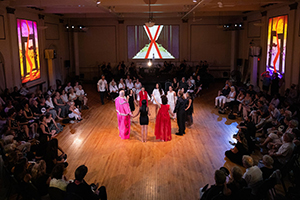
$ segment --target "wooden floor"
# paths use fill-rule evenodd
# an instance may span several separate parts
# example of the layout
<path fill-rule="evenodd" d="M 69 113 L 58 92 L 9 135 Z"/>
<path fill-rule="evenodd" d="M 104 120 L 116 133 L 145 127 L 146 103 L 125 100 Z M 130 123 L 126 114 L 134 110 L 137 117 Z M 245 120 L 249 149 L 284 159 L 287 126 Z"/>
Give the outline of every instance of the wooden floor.
<path fill-rule="evenodd" d="M 98 182 L 106 187 L 109 200 L 129 199 L 134 200 L 188 200 L 199 199 L 199 188 L 208 183 L 213 184 L 214 171 L 222 166 L 229 168 L 236 165 L 225 159 L 224 152 L 232 147 L 227 141 L 232 140 L 232 135 L 237 132 L 237 121 L 229 120 L 226 115 L 220 115 L 214 107 L 214 99 L 218 90 L 222 85 L 216 84 L 211 86 L 209 90 L 205 90 L 202 96 L 194 100 L 194 124 L 192 128 L 186 130 L 185 136 L 175 136 L 178 127 L 176 122 L 172 120 L 172 141 L 162 142 L 156 140 L 154 134 L 155 121 L 154 116 L 154 106 L 150 104 L 151 117 L 148 132 L 148 143 L 141 143 L 140 128 L 137 116 L 131 124 L 131 134 L 129 140 L 121 140 L 118 133 L 117 118 L 114 103 L 107 100 L 105 105 L 101 105 L 99 95 L 95 90 L 95 85 L 84 85 L 85 89 L 88 93 L 90 110 L 83 110 L 83 122 L 67 125 L 64 131 L 58 135 L 59 144 L 68 155 L 69 166 L 66 173 L 67 179 L 74 179 L 74 171 L 80 165 L 85 164 L 89 170 L 85 180 L 89 183 Z"/>

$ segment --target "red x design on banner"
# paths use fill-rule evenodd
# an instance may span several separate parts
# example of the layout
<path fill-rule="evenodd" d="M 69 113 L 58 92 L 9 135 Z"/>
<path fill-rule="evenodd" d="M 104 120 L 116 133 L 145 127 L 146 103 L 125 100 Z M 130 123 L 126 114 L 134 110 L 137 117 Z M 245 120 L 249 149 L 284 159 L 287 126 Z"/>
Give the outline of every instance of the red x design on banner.
<path fill-rule="evenodd" d="M 148 49 L 146 54 L 145 59 L 149 58 L 149 55 L 153 45 L 154 45 L 155 48 L 158 54 L 160 59 L 162 59 L 162 57 L 156 42 L 155 42 L 158 38 L 158 34 L 160 29 L 160 25 L 158 25 L 158 27 L 155 33 L 154 39 L 149 29 L 149 27 L 145 26 L 147 32 L 150 40 L 151 40 L 151 42 Z"/>

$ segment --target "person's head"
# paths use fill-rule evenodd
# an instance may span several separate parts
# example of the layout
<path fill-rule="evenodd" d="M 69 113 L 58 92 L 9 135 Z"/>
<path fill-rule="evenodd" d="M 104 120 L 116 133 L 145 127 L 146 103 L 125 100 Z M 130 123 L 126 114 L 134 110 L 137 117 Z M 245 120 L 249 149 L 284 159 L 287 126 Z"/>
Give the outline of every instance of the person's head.
<path fill-rule="evenodd" d="M 160 84 L 158 83 L 156 83 L 156 89 L 160 89 Z"/>
<path fill-rule="evenodd" d="M 234 181 L 240 181 L 242 179 L 243 173 L 240 167 L 236 166 L 235 166 L 231 168 L 231 177 L 232 177 Z"/>
<path fill-rule="evenodd" d="M 40 177 L 45 174 L 46 174 L 46 162 L 44 160 L 40 160 L 36 162 L 33 167 L 31 172 L 33 180 L 34 179 L 36 179 Z"/>
<path fill-rule="evenodd" d="M 216 170 L 215 173 L 214 177 L 216 185 L 221 185 L 225 184 L 226 180 L 226 176 L 224 172 L 221 170 Z"/>
<path fill-rule="evenodd" d="M 88 168 L 84 165 L 82 165 L 78 167 L 75 171 L 75 179 L 79 181 L 82 181 L 86 175 L 88 171 Z"/>
<path fill-rule="evenodd" d="M 46 116 L 45 115 L 41 115 L 39 119 L 40 122 L 45 122 L 46 120 Z"/>
<path fill-rule="evenodd" d="M 142 100 L 142 105 L 146 106 L 147 105 L 147 101 L 145 100 L 146 99 Z"/>
<path fill-rule="evenodd" d="M 102 74 L 101 79 L 104 80 L 105 78 L 104 74 L 103 76 Z"/>
<path fill-rule="evenodd" d="M 131 88 L 129 91 L 130 96 L 131 95 L 133 95 L 133 90 Z"/>
<path fill-rule="evenodd" d="M 169 91 L 172 92 L 173 91 L 173 87 L 171 86 L 169 86 Z"/>
<path fill-rule="evenodd" d="M 74 92 L 73 88 L 72 88 L 69 90 L 70 94 L 73 94 Z"/>
<path fill-rule="evenodd" d="M 182 77 L 181 81 L 184 82 L 185 82 L 185 77 Z"/>
<path fill-rule="evenodd" d="M 262 159 L 263 163 L 266 167 L 272 167 L 272 166 L 274 162 L 273 158 L 272 157 L 268 155 L 264 155 Z"/>
<path fill-rule="evenodd" d="M 198 75 L 197 78 L 197 80 L 200 80 L 200 75 Z"/>
<path fill-rule="evenodd" d="M 124 89 L 123 91 L 122 89 L 119 93 L 120 98 L 121 97 L 124 97 L 125 95 Z"/>
<path fill-rule="evenodd" d="M 168 100 L 166 96 L 164 95 L 161 96 L 162 102 L 162 104 L 165 105 L 168 103 Z"/>
<path fill-rule="evenodd" d="M 298 121 L 296 120 L 290 120 L 289 123 L 289 127 L 292 128 L 296 128 L 298 125 Z"/>
<path fill-rule="evenodd" d="M 229 85 L 227 83 L 224 88 L 227 90 L 229 87 Z"/>
<path fill-rule="evenodd" d="M 45 113 L 47 114 L 45 115 L 47 119 L 50 119 L 52 117 L 51 113 L 47 112 L 49 113 Z"/>
<path fill-rule="evenodd" d="M 191 77 L 188 79 L 192 80 L 193 78 L 193 76 L 189 76 Z"/>
<path fill-rule="evenodd" d="M 120 80 L 120 84 L 121 82 L 123 85 L 124 80 L 123 82 L 123 78 L 121 78 Z"/>
<path fill-rule="evenodd" d="M 230 87 L 231 91 L 231 92 L 235 92 L 235 87 L 233 86 Z"/>
<path fill-rule="evenodd" d="M 285 110 L 284 112 L 284 116 L 287 117 L 291 118 L 292 116 L 292 112 L 289 110 Z"/>
<path fill-rule="evenodd" d="M 128 81 L 130 78 L 130 76 L 128 74 L 127 77 Z"/>
<path fill-rule="evenodd" d="M 13 90 L 15 92 L 19 91 L 18 90 L 18 87 L 16 85 Z"/>
<path fill-rule="evenodd" d="M 283 138 L 284 142 L 287 142 L 288 143 L 293 141 L 294 137 L 295 136 L 291 133 L 286 132 L 286 133 L 283 134 Z"/>
<path fill-rule="evenodd" d="M 251 92 L 253 89 L 253 85 L 249 85 L 248 88 Z"/>
<path fill-rule="evenodd" d="M 129 83 L 133 82 L 132 81 L 132 79 L 129 79 Z"/>
<path fill-rule="evenodd" d="M 143 93 L 145 91 L 145 87 L 142 87 L 141 90 Z"/>
<path fill-rule="evenodd" d="M 258 104 L 257 104 L 260 109 L 264 104 L 264 102 L 262 101 L 258 101 Z"/>
<path fill-rule="evenodd" d="M 41 98 L 40 99 L 40 103 L 45 104 L 46 99 L 43 97 Z"/>
<path fill-rule="evenodd" d="M 187 98 L 191 97 L 191 93 L 189 92 L 186 93 L 186 98 Z"/>
<path fill-rule="evenodd" d="M 7 107 L 11 107 L 12 106 L 12 102 L 13 101 L 9 100 L 7 102 Z"/>
<path fill-rule="evenodd" d="M 16 109 L 18 115 L 22 115 L 23 113 L 23 109 L 20 107 Z"/>
<path fill-rule="evenodd" d="M 65 93 L 65 90 L 62 90 L 61 93 L 61 95 L 65 95 L 66 91 Z"/>
<path fill-rule="evenodd" d="M 71 82 L 68 82 L 67 85 L 69 88 L 71 86 Z"/>
<path fill-rule="evenodd" d="M 139 79 L 136 79 L 136 83 L 139 83 Z"/>
<path fill-rule="evenodd" d="M 173 79 L 174 82 L 177 82 L 177 80 L 175 76 Z"/>
<path fill-rule="evenodd" d="M 64 169 L 64 165 L 63 163 L 59 163 L 57 164 L 56 164 L 51 173 L 51 177 L 57 179 L 62 179 L 64 171 L 65 167 Z"/>
<path fill-rule="evenodd" d="M 56 92 L 55 95 L 58 99 L 60 97 L 60 93 L 58 92 Z"/>
<path fill-rule="evenodd" d="M 24 104 L 24 109 L 28 109 L 29 107 L 29 103 L 26 101 Z"/>
<path fill-rule="evenodd" d="M 253 158 L 251 156 L 245 155 L 242 157 L 242 162 L 244 167 L 247 168 L 249 168 L 253 166 Z"/>
<path fill-rule="evenodd" d="M 82 90 L 82 85 L 78 85 L 79 90 Z"/>

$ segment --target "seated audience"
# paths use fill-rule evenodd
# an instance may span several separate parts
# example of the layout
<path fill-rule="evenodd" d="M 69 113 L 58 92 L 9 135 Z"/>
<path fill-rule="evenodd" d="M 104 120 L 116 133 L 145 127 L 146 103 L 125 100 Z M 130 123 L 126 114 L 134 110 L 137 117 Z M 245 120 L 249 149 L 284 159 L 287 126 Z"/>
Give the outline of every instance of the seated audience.
<path fill-rule="evenodd" d="M 48 189 L 50 182 L 51 178 L 46 172 L 46 162 L 43 160 L 38 160 L 34 165 L 31 171 L 32 178 L 32 182 L 37 189 L 40 196 L 42 197 L 48 194 Z"/>
<path fill-rule="evenodd" d="M 113 100 L 118 97 L 118 90 L 119 90 L 117 86 L 115 81 L 114 80 L 113 78 L 109 85 L 110 97 L 111 95 L 112 100 Z"/>
<path fill-rule="evenodd" d="M 68 113 L 69 105 L 64 102 L 61 97 L 59 92 L 56 92 L 55 95 L 54 99 L 53 97 L 53 102 L 56 110 L 61 111 L 59 117 L 60 115 L 63 119 L 64 118 L 66 117 Z"/>
<path fill-rule="evenodd" d="M 201 191 L 202 189 L 201 187 L 200 191 L 200 200 L 212 200 L 217 196 L 224 193 L 222 192 L 227 188 L 226 183 L 226 177 L 225 173 L 221 170 L 216 170 L 215 173 L 214 177 L 215 181 L 215 185 L 213 185 L 202 194 L 203 191 Z"/>
<path fill-rule="evenodd" d="M 256 195 L 258 187 L 263 179 L 262 175 L 262 171 L 256 166 L 254 166 L 253 159 L 251 156 L 245 155 L 244 155 L 242 159 L 243 165 L 246 169 L 246 171 L 243 176 L 243 177 L 247 183 L 248 187 L 250 187 L 252 190 L 252 194 Z"/>
<path fill-rule="evenodd" d="M 289 161 L 293 153 L 294 147 L 293 141 L 294 137 L 295 136 L 291 133 L 287 132 L 283 134 L 283 143 L 277 151 L 273 149 L 269 151 L 269 155 L 273 157 L 274 159 L 274 168 L 280 168 Z"/>
<path fill-rule="evenodd" d="M 262 159 L 263 166 L 259 168 L 262 172 L 263 176 L 263 180 L 265 180 L 269 178 L 272 174 L 275 169 L 274 170 L 273 165 L 274 161 L 272 157 L 268 155 L 264 155 Z"/>
<path fill-rule="evenodd" d="M 85 96 L 87 95 L 84 91 L 81 85 L 80 86 L 79 84 L 78 89 L 76 93 L 77 96 L 79 101 L 82 102 L 79 104 L 83 104 L 83 109 L 88 109 L 89 107 L 87 106 L 88 98 Z"/>
<path fill-rule="evenodd" d="M 99 200 L 97 199 L 105 200 L 107 199 L 106 188 L 103 186 L 101 186 L 98 190 L 98 184 L 90 184 L 92 185 L 87 184 L 84 178 L 86 175 L 88 171 L 88 168 L 84 165 L 82 165 L 78 167 L 75 172 L 75 180 L 71 183 L 68 184 L 67 188 L 67 192 L 71 193 L 76 194 L 82 198 L 84 200 Z"/>
<path fill-rule="evenodd" d="M 69 182 L 68 182 L 66 177 L 64 176 L 64 172 L 65 168 L 63 164 L 56 164 L 51 173 L 51 178 L 50 182 L 49 187 L 54 187 L 59 189 L 63 191 L 66 191 L 67 187 Z M 47 167 L 48 169 L 48 166 Z"/>
<path fill-rule="evenodd" d="M 238 200 L 243 196 L 242 191 L 243 193 L 242 189 L 245 187 L 247 187 L 247 183 L 243 177 L 243 173 L 240 167 L 236 166 L 233 166 L 231 170 L 231 176 L 227 184 L 227 190 L 225 194 L 226 197 L 229 197 L 226 199 L 236 200 Z"/>
<path fill-rule="evenodd" d="M 216 109 L 217 107 L 221 108 L 222 106 L 223 101 L 224 97 L 226 100 L 226 96 L 230 93 L 230 89 L 228 85 L 226 84 L 224 88 L 223 87 L 222 91 L 220 91 L 219 90 L 218 95 L 215 99 L 215 105 Z"/>
<path fill-rule="evenodd" d="M 76 109 L 74 102 L 71 102 L 69 110 L 69 114 L 68 115 L 70 119 L 74 119 L 75 120 L 80 121 L 82 120 L 81 115 L 81 113 L 77 107 Z"/>

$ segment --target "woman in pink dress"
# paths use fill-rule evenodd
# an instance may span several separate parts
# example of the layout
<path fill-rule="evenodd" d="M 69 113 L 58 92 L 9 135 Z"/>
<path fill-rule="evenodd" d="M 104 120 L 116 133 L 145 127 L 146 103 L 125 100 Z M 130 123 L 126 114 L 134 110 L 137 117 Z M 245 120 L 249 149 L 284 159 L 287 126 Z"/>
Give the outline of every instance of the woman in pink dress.
<path fill-rule="evenodd" d="M 154 95 L 152 95 L 154 100 L 157 104 L 159 108 L 159 110 L 156 119 L 155 129 L 155 133 L 156 139 L 159 139 L 163 141 L 169 141 L 172 139 L 171 132 L 171 124 L 170 115 L 173 116 L 173 114 L 170 108 L 170 105 L 166 104 L 168 103 L 168 100 L 166 96 L 164 94 L 161 98 L 162 100 L 162 104 L 161 104 L 155 99 Z"/>

